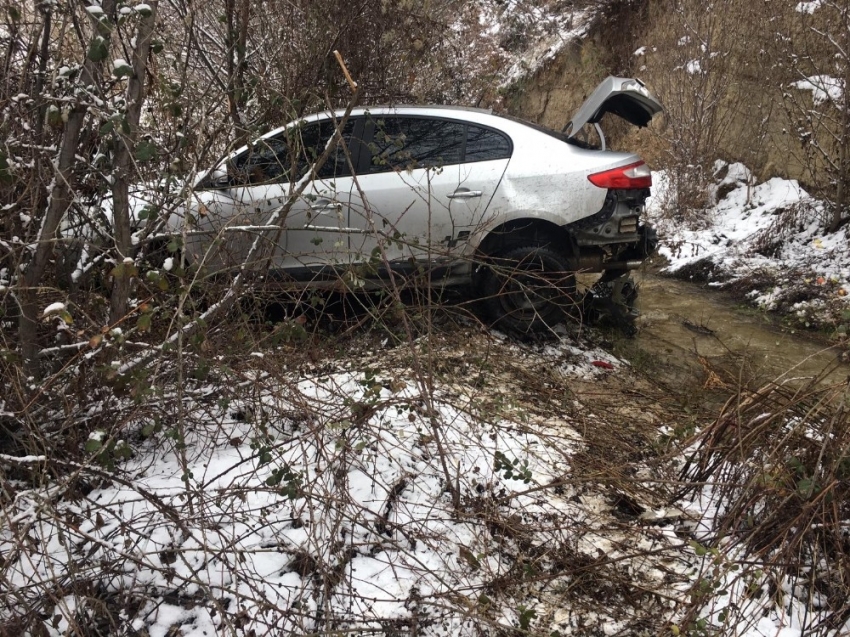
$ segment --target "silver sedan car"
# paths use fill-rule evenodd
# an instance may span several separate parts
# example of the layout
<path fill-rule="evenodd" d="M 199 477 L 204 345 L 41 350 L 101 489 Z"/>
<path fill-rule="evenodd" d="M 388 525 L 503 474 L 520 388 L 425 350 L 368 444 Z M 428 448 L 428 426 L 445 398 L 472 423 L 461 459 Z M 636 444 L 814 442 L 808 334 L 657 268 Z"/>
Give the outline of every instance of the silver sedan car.
<path fill-rule="evenodd" d="M 389 284 L 471 286 L 492 321 L 508 329 L 526 331 L 556 322 L 575 301 L 575 272 L 601 272 L 613 296 L 630 296 L 622 281 L 654 249 L 654 232 L 640 220 L 651 183 L 650 168 L 635 154 L 607 150 L 599 122 L 609 111 L 638 126 L 645 126 L 662 107 L 638 79 L 609 77 L 599 86 L 561 133 L 480 109 L 433 106 L 378 106 L 310 115 L 271 132 L 234 153 L 198 179 L 188 213 L 174 216 L 171 226 L 183 228 L 189 260 L 214 270 L 246 266 L 290 285 L 372 289 Z M 586 142 L 587 131 L 596 127 L 595 147 Z"/>

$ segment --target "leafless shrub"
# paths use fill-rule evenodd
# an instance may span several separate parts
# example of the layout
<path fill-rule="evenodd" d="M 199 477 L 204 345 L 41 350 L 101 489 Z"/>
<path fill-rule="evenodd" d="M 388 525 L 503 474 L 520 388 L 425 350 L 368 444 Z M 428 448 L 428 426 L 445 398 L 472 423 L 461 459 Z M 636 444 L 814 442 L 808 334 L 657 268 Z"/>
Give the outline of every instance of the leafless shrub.
<path fill-rule="evenodd" d="M 803 168 L 802 180 L 814 190 L 814 194 L 827 200 L 829 209 L 829 231 L 835 231 L 846 221 L 848 202 L 848 176 L 850 168 L 850 97 L 847 90 L 850 70 L 850 11 L 845 3 L 829 1 L 800 8 L 785 23 L 786 34 L 776 39 L 775 47 L 779 57 L 781 103 L 788 120 L 787 128 L 783 132 L 794 141 L 786 144 L 787 151 Z"/>
<path fill-rule="evenodd" d="M 690 618 L 707 617 L 720 628 L 732 628 L 754 615 L 755 609 L 776 604 L 799 622 L 802 630 L 810 634 L 840 634 L 849 618 L 845 601 L 850 583 L 847 578 L 850 543 L 848 537 L 847 457 L 850 444 L 846 383 L 834 384 L 817 377 L 807 382 L 793 382 L 791 369 L 783 379 L 752 392 L 743 392 L 729 400 L 721 415 L 694 440 L 695 450 L 689 457 L 681 475 L 718 508 L 707 535 L 696 537 L 708 559 L 705 574 L 694 593 Z M 732 567 L 732 562 L 742 563 L 744 567 Z M 720 588 L 729 592 L 718 595 Z"/>
<path fill-rule="evenodd" d="M 624 509 L 626 517 L 612 518 L 582 507 L 575 499 L 595 497 L 585 488 L 597 454 L 583 452 L 582 430 L 600 446 L 610 434 L 563 401 L 568 378 L 524 348 L 492 341 L 469 325 L 459 334 L 439 331 L 427 302 L 401 314 L 400 346 L 381 346 L 384 335 L 355 330 L 327 345 L 345 348 L 339 359 L 308 340 L 274 346 L 266 340 L 278 327 L 244 329 L 238 322 L 211 326 L 202 342 L 187 342 L 127 378 L 114 377 L 114 393 L 87 401 L 89 413 L 105 417 L 81 423 L 79 406 L 69 405 L 78 436 L 68 444 L 81 456 L 1 456 L 10 476 L 2 485 L 4 627 L 36 630 L 44 622 L 53 630 L 128 632 L 150 626 L 229 630 L 239 635 L 284 628 L 306 633 L 410 630 L 424 635 L 452 625 L 460 633 L 528 631 L 549 632 L 560 623 L 591 627 L 600 602 L 617 606 L 619 614 L 651 625 L 668 611 L 669 584 L 642 572 L 647 552 L 631 542 L 629 529 L 640 529 L 634 509 L 616 503 L 637 497 L 647 505 L 651 492 L 603 497 L 596 506 Z M 641 468 L 642 456 L 596 469 L 592 479 L 606 480 L 614 491 L 627 482 L 622 473 Z M 636 443 L 650 445 L 652 425 L 639 435 L 629 418 L 630 442 L 615 448 L 634 455 Z M 605 537 L 616 538 L 619 549 L 601 555 L 593 547 Z M 649 540 L 659 555 L 675 550 L 656 538 Z M 572 620 L 558 613 L 565 599 L 571 600 Z M 418 311 L 426 318 L 415 328 L 410 317 Z M 33 436 L 57 435 L 49 426 L 40 435 L 33 421 Z M 44 485 L 39 477 L 47 466 L 53 477 Z M 250 356 L 262 343 L 263 357 Z"/>
<path fill-rule="evenodd" d="M 810 201 L 803 201 L 788 206 L 780 211 L 769 226 L 759 231 L 752 240 L 752 249 L 754 253 L 770 257 L 778 257 L 778 252 L 789 238 L 801 232 L 813 222 L 823 227 L 828 223 L 822 207 Z"/>
<path fill-rule="evenodd" d="M 754 44 L 748 26 L 756 20 L 758 11 L 752 4 L 733 0 L 709 7 L 699 2 L 670 2 L 656 6 L 657 15 L 650 16 L 651 24 L 657 25 L 651 32 L 651 41 L 639 58 L 642 64 L 640 75 L 646 79 L 665 107 L 665 118 L 659 132 L 667 147 L 663 164 L 670 169 L 672 187 L 669 192 L 676 199 L 669 213 L 690 223 L 698 219 L 698 213 L 710 204 L 708 193 L 713 174 L 712 166 L 716 158 L 729 154 L 741 135 L 746 134 L 750 150 L 763 147 L 764 136 L 751 127 L 744 134 L 739 127 L 742 121 L 755 121 L 754 111 L 758 102 L 744 87 L 744 76 L 752 65 Z"/>

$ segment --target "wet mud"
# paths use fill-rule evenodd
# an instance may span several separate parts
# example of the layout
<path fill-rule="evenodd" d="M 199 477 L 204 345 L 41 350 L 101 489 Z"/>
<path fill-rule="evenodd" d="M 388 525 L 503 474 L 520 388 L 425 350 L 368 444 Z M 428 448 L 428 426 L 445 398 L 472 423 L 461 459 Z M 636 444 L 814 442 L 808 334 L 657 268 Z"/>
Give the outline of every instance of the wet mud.
<path fill-rule="evenodd" d="M 850 366 L 846 362 L 846 349 L 817 336 L 783 328 L 778 321 L 762 312 L 736 304 L 723 293 L 700 285 L 666 278 L 653 274 L 642 273 L 637 276 L 640 291 L 638 305 L 641 315 L 638 320 L 639 334 L 632 344 L 625 346 L 637 366 L 643 365 L 662 382 L 678 384 L 699 382 L 707 389 L 739 386 L 760 385 L 769 382 L 797 382 L 822 375 L 825 382 L 843 382 L 850 374 Z"/>

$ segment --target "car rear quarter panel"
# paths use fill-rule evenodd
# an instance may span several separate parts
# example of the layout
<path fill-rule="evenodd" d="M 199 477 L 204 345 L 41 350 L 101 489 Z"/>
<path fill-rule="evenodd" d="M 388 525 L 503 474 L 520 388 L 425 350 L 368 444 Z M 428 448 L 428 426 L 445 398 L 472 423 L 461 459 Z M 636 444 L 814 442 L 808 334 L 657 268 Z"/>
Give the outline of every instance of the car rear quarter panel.
<path fill-rule="evenodd" d="M 544 218 L 560 225 L 568 224 L 598 212 L 603 206 L 607 190 L 594 186 L 588 179 L 588 175 L 640 160 L 635 154 L 585 149 L 565 143 L 555 138 L 531 129 L 525 129 L 522 134 L 514 133 L 514 152 L 497 194 L 491 205 L 493 215 L 510 219 L 524 216 Z"/>

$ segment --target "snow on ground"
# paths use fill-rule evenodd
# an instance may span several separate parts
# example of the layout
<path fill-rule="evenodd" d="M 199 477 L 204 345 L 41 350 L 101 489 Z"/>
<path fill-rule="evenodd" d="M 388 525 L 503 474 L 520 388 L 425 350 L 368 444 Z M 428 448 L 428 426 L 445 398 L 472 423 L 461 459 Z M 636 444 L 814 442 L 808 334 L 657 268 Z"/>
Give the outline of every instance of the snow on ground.
<path fill-rule="evenodd" d="M 723 538 L 717 548 L 709 548 L 708 539 L 715 537 L 715 518 L 725 503 L 724 498 L 710 486 L 706 486 L 691 500 L 680 504 L 697 521 L 693 531 L 694 545 L 702 559 L 696 561 L 692 574 L 695 580 L 705 582 L 709 589 L 718 593 L 710 596 L 701 615 L 707 626 L 720 627 L 720 634 L 741 637 L 803 637 L 809 628 L 819 624 L 818 612 L 805 603 L 808 591 L 791 591 L 794 587 L 787 576 L 780 576 L 772 582 L 785 592 L 780 603 L 766 608 L 764 600 L 771 596 L 769 578 L 759 582 L 745 566 L 752 563 L 752 557 L 739 546 L 735 546 L 733 538 Z M 839 627 L 834 634 L 846 634 Z"/>
<path fill-rule="evenodd" d="M 813 101 L 815 105 L 820 105 L 827 101 L 831 100 L 841 109 L 840 103 L 843 97 L 844 91 L 844 80 L 826 75 L 816 75 L 794 83 L 791 85 L 801 90 L 807 90 L 812 92 Z"/>
<path fill-rule="evenodd" d="M 846 227 L 832 234 L 825 230 L 827 214 L 823 202 L 814 199 L 794 180 L 774 178 L 757 184 L 750 171 L 740 163 L 727 164 L 719 161 L 715 166 L 716 182 L 712 189 L 713 205 L 698 214 L 698 219 L 670 213 L 668 209 L 675 198 L 667 174 L 662 171 L 654 175 L 653 196 L 648 203 L 648 213 L 657 225 L 661 239 L 660 254 L 669 260 L 668 273 L 689 272 L 697 265 L 710 284 L 719 286 L 745 281 L 750 289 L 749 297 L 752 302 L 766 309 L 799 315 L 801 322 L 810 320 L 818 327 L 816 314 L 823 313 L 825 325 L 850 307 L 850 245 Z"/>
<path fill-rule="evenodd" d="M 35 606 L 47 618 L 45 635 L 65 635 L 78 622 L 119 621 L 150 636 L 291 633 L 408 629 L 424 635 L 493 633 L 526 624 L 563 634 L 624 630 L 639 619 L 671 616 L 691 582 L 684 572 L 693 553 L 676 534 L 678 518 L 650 523 L 619 517 L 608 489 L 571 474 L 571 458 L 585 450 L 585 421 L 519 398 L 509 379 L 462 371 L 465 361 L 498 354 L 546 368 L 554 379 L 595 382 L 629 367 L 604 351 L 565 340 L 532 350 L 506 341 L 490 341 L 491 354 L 475 342 L 441 357 L 441 368 L 424 377 L 419 372 L 428 359 L 407 356 L 405 347 L 362 360 L 275 375 L 253 370 L 227 392 L 212 384 L 193 391 L 182 429 L 176 417 L 134 428 L 91 437 L 86 447 L 96 453 L 131 442 L 135 453 L 113 476 L 94 465 L 71 472 L 74 478 L 43 489 L 19 489 L 0 515 L 0 545 L 5 583 L 0 623 L 16 611 Z M 66 493 L 80 478 L 92 486 L 85 495 Z M 0 457 L 0 463 L 38 464 L 44 459 Z M 104 617 L 101 601 L 116 604 L 113 620 Z M 585 608 L 601 597 L 610 608 Z M 480 389 L 487 378 L 496 378 L 496 388 Z M 276 366 L 267 356 L 250 360 Z M 591 425 L 600 417 L 588 412 Z"/>
<path fill-rule="evenodd" d="M 160 637 L 185 636 L 334 633 L 497 635 L 525 627 L 539 634 L 639 634 L 639 627 L 677 627 L 696 586 L 708 578 L 730 589 L 700 616 L 710 625 L 730 627 L 722 608 L 746 606 L 752 613 L 734 620 L 736 636 L 801 636 L 766 594 L 754 599 L 733 574 L 734 555 L 699 550 L 717 505 L 709 491 L 673 510 L 658 493 L 659 468 L 636 460 L 615 468 L 632 480 L 614 484 L 587 460 L 593 437 L 615 426 L 605 410 L 606 379 L 623 375 L 622 385 L 634 386 L 628 364 L 593 346 L 565 337 L 543 345 L 523 346 L 497 335 L 476 335 L 429 356 L 429 340 L 289 369 L 285 358 L 268 351 L 230 378 L 187 388 L 182 427 L 178 408 L 164 405 L 158 416 L 90 436 L 86 446 L 101 462 L 67 467 L 71 476 L 37 489 L 18 484 L 5 494 L 0 527 L 3 582 L 0 624 L 19 611 L 36 609 L 45 618 L 44 635 L 71 634 L 82 623 Z M 613 399 L 630 425 L 613 436 L 633 436 L 640 423 L 660 435 L 670 429 L 651 414 Z M 129 445 L 134 453 L 111 473 L 109 452 Z M 0 465 L 38 466 L 45 458 L 0 456 Z M 595 398 L 580 404 L 568 388 L 583 382 Z"/>
<path fill-rule="evenodd" d="M 795 7 L 796 12 L 805 13 L 811 14 L 823 5 L 824 0 L 811 0 L 809 1 L 799 2 Z"/>

